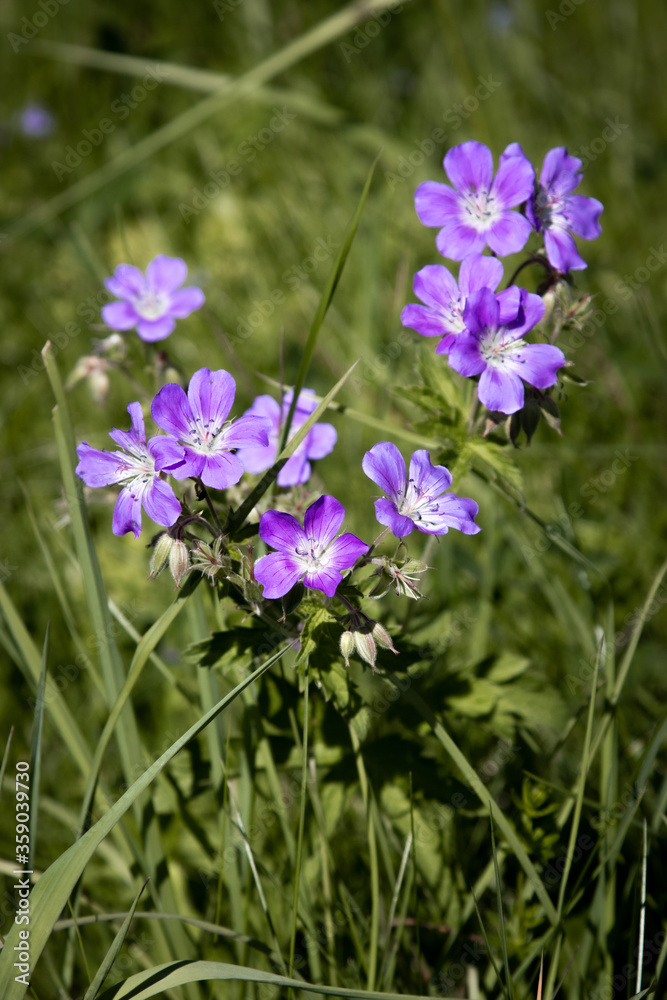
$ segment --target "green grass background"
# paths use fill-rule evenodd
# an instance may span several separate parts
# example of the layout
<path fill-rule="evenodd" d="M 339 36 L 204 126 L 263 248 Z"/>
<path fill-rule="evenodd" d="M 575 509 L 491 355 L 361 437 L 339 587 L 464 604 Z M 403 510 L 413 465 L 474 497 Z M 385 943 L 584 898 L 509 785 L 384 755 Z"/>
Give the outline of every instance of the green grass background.
<path fill-rule="evenodd" d="M 49 668 L 92 748 L 109 713 L 94 674 L 69 670 L 77 650 L 30 520 L 32 511 L 59 571 L 81 643 L 94 651 L 83 582 L 65 525 L 48 378 L 34 361 L 50 337 L 63 375 L 72 369 L 101 320 L 81 317 L 87 301 L 121 260 L 144 266 L 159 252 L 183 257 L 206 294 L 206 308 L 182 322 L 165 345 L 172 363 L 189 375 L 197 367 L 226 367 L 238 381 L 237 413 L 265 388 L 259 373 L 278 379 L 281 330 L 286 381 L 293 379 L 331 261 L 323 261 L 304 279 L 293 277 L 319 244 L 342 240 L 371 163 L 383 151 L 355 242 L 318 343 L 308 383 L 324 394 L 358 356 L 358 381 L 339 400 L 385 423 L 387 437 L 409 425 L 416 412 L 390 390 L 418 382 L 420 367 L 444 364 L 417 335 L 401 336 L 400 316 L 415 269 L 438 261 L 433 235 L 414 215 L 413 189 L 425 179 L 441 180 L 445 149 L 470 138 L 486 142 L 496 157 L 515 140 L 537 166 L 553 145 L 589 153 L 581 192 L 604 202 L 601 238 L 580 247 L 589 267 L 575 281 L 612 315 L 571 357 L 586 388 L 570 387 L 562 405 L 564 437 L 541 426 L 531 446 L 515 453 L 528 507 L 572 542 L 596 568 L 588 572 L 559 549 L 531 517 L 472 475 L 454 486 L 480 503 L 480 536 L 447 537 L 429 553 L 428 599 L 410 610 L 414 641 L 433 644 L 433 667 L 414 682 L 513 821 L 532 859 L 541 865 L 564 855 L 568 834 L 555 821 L 579 772 L 595 648 L 603 630 L 622 656 L 634 621 L 666 553 L 665 266 L 647 268 L 663 252 L 667 119 L 662 84 L 667 12 L 658 2 L 498 3 L 411 0 L 379 23 L 360 14 L 360 26 L 292 64 L 262 88 L 237 97 L 216 113 L 61 211 L 41 208 L 135 149 L 149 136 L 204 100 L 213 78 L 176 72 L 180 67 L 239 77 L 342 8 L 325 2 L 157 3 L 80 3 L 70 0 L 16 53 L 11 38 L 41 7 L 5 1 L 0 12 L 0 116 L 3 120 L 0 291 L 2 343 L 2 580 L 39 650 L 50 623 Z M 380 920 L 382 941 L 393 887 L 410 821 L 410 773 L 417 847 L 407 914 L 425 926 L 402 931 L 392 989 L 458 996 L 500 996 L 468 892 L 492 857 L 488 818 L 413 707 L 402 698 L 369 716 L 363 758 L 385 833 Z M 556 958 L 566 997 L 599 996 L 634 958 L 643 816 L 649 826 L 647 940 L 658 941 L 665 914 L 665 752 L 660 748 L 615 864 L 602 875 L 575 865 L 565 940 Z M 323 981 L 363 987 L 370 917 L 369 848 L 354 756 L 342 718 L 321 698 L 313 700 L 313 742 L 325 820 L 307 823 L 303 872 L 318 927 L 345 893 L 355 921 L 346 916 Z M 274 946 L 245 861 L 219 896 L 196 875 L 231 828 L 205 738 L 176 761 L 152 798 L 163 856 L 161 876 L 179 913 L 224 924 Z M 665 716 L 665 611 L 660 599 L 645 626 L 613 722 L 613 744 L 590 768 L 580 829 L 596 839 L 595 816 L 623 801 Z M 246 821 L 270 794 L 249 716 L 258 711 L 267 725 L 281 781 L 301 780 L 294 731 L 300 701 L 287 668 L 219 729 Z M 193 722 L 190 701 L 202 695 L 183 649 L 213 627 L 213 612 L 203 586 L 192 611 L 178 619 L 158 650 L 187 697 L 148 667 L 132 697 L 147 761 Z M 108 594 L 143 634 L 174 597 L 170 579 L 146 583 L 148 554 L 141 541 L 110 535 L 111 506 L 92 497 L 90 516 Z M 42 871 L 69 845 L 83 790 L 80 776 L 47 712 L 43 737 L 42 795 L 35 865 Z M 348 417 L 336 417 L 338 449 L 316 469 L 322 485 L 345 502 L 350 530 L 373 537 L 372 490 L 359 462 L 379 433 Z M 84 929 L 62 965 L 58 931 L 34 980 L 35 997 L 55 997 L 59 976 L 72 997 L 82 996 L 113 935 L 103 926 Z M 510 851 L 501 871 L 510 967 L 514 973 L 547 925 Z M 85 912 L 126 911 L 141 881 L 120 839 L 95 858 L 84 883 Z M 33 696 L 5 621 L 0 744 L 15 726 L 10 762 L 29 753 Z M 106 448 L 110 426 L 124 426 L 132 389 L 118 377 L 104 408 L 94 407 L 83 385 L 69 395 L 76 437 Z M 273 828 L 254 843 L 282 947 L 291 918 L 292 871 Z M 270 968 L 261 954 L 195 929 L 185 932 L 188 954 Z M 114 975 L 182 953 L 143 921 Z M 11 117 L 28 100 L 42 101 L 58 118 L 55 134 L 39 142 L 18 134 Z M 135 75 L 77 64 L 74 53 L 42 44 L 51 41 L 138 57 Z M 52 167 L 106 117 L 115 129 L 61 181 Z M 165 67 L 165 79 L 121 121 L 114 108 L 139 82 L 150 59 Z M 187 220 L 182 208 L 235 158 L 243 169 Z M 500 926 L 493 886 L 479 902 L 496 962 L 502 964 Z M 268 127 L 276 108 L 295 116 L 249 161 L 242 145 Z M 102 770 L 113 799 L 128 779 L 113 745 Z M 278 290 L 285 298 L 244 341 L 233 335 Z M 2 858 L 12 857 L 11 787 L 2 787 Z M 516 996 L 535 996 L 538 960 L 516 977 Z M 358 666 L 352 672 L 360 698 L 373 705 L 373 679 Z M 447 133 L 415 167 L 405 164 L 437 128 Z M 5 877 L 0 933 L 10 930 L 12 879 Z M 224 983 L 188 996 L 250 995 Z M 392 599 L 385 604 L 388 621 L 402 622 L 406 606 Z M 325 851 L 331 851 L 332 886 L 323 889 Z M 312 954 L 303 940 L 304 976 L 314 977 Z M 490 97 L 472 101 L 480 81 L 493 81 Z M 119 631 L 120 648 L 128 664 L 135 644 Z M 293 795 L 288 814 L 295 834 L 299 803 Z M 659 964 L 659 943 L 646 969 L 649 978 Z M 601 140 L 611 119 L 619 135 Z M 458 791 L 467 805 L 451 808 Z"/>

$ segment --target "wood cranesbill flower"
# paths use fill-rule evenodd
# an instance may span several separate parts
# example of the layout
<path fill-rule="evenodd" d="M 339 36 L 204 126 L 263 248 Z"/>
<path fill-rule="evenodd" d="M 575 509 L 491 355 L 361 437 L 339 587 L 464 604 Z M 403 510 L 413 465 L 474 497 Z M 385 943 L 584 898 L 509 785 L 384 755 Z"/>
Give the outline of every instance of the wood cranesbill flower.
<path fill-rule="evenodd" d="M 242 462 L 234 453 L 235 449 L 267 446 L 270 424 L 266 418 L 258 416 L 243 416 L 234 421 L 226 421 L 235 398 L 236 382 L 227 371 L 202 368 L 193 374 L 186 393 L 180 385 L 172 383 L 163 386 L 152 402 L 151 413 L 155 423 L 172 436 L 164 438 L 165 467 L 177 479 L 199 477 L 204 485 L 217 489 L 224 489 L 239 482 L 244 470 Z"/>
<path fill-rule="evenodd" d="M 263 596 L 269 600 L 284 596 L 301 580 L 307 588 L 319 590 L 329 597 L 333 596 L 342 578 L 341 574 L 352 567 L 357 559 L 368 551 L 369 546 L 353 534 L 347 533 L 335 537 L 343 522 L 346 509 L 334 496 L 323 495 L 306 509 L 303 528 L 295 516 L 270 509 L 260 519 L 259 533 L 262 540 L 276 550 L 258 559 L 254 568 L 256 580 L 264 587 Z"/>
<path fill-rule="evenodd" d="M 374 502 L 378 522 L 388 527 L 397 538 L 402 538 L 411 533 L 414 528 L 429 534 L 446 534 L 450 526 L 467 534 L 475 534 L 482 529 L 473 521 L 479 509 L 475 500 L 462 498 L 447 492 L 453 479 L 445 466 L 432 466 L 428 450 L 416 450 L 411 457 L 409 474 L 399 449 L 391 442 L 382 442 L 375 445 L 363 456 L 362 467 L 365 474 L 382 489 L 387 496 Z"/>
<path fill-rule="evenodd" d="M 415 274 L 413 287 L 415 294 L 425 305 L 411 304 L 404 307 L 400 317 L 403 326 L 413 329 L 423 336 L 430 337 L 442 337 L 436 348 L 436 353 L 448 354 L 456 335 L 465 331 L 463 313 L 467 297 L 484 286 L 494 291 L 502 278 L 504 268 L 497 258 L 480 254 L 469 254 L 461 263 L 458 282 L 444 265 L 427 265 Z"/>
<path fill-rule="evenodd" d="M 487 409 L 509 415 L 521 409 L 524 403 L 524 382 L 539 389 L 546 389 L 556 383 L 558 370 L 565 364 L 565 357 L 558 347 L 547 344 L 526 344 L 522 337 L 544 317 L 545 307 L 541 297 L 521 289 L 518 304 L 512 307 L 510 300 L 502 299 L 506 292 L 496 296 L 488 289 L 481 289 L 470 297 L 464 311 L 465 332 L 456 337 L 449 353 L 449 364 L 456 372 L 468 377 L 480 375 L 478 390 L 479 399 Z"/>
<path fill-rule="evenodd" d="M 441 227 L 435 241 L 441 255 L 460 261 L 470 253 L 480 253 L 487 246 L 497 255 L 502 256 L 520 251 L 526 243 L 531 231 L 531 223 L 514 209 L 532 196 L 534 183 L 534 170 L 518 143 L 509 144 L 502 155 L 494 178 L 492 155 L 488 147 L 472 139 L 449 150 L 444 158 L 443 164 L 451 185 L 430 181 L 422 183 L 415 192 L 415 205 L 418 217 L 424 225 Z"/>
<path fill-rule="evenodd" d="M 163 436 L 156 436 L 147 441 L 142 410 L 139 401 L 128 405 L 132 426 L 131 431 L 121 431 L 114 428 L 110 433 L 111 438 L 126 451 L 111 452 L 95 449 L 86 442 L 79 444 L 76 449 L 79 460 L 75 473 L 90 487 L 100 487 L 118 484 L 124 485 L 114 508 L 112 528 L 114 534 L 120 536 L 131 530 L 137 538 L 141 531 L 142 505 L 150 519 L 167 528 L 175 523 L 182 511 L 181 505 L 170 486 L 160 476 L 160 470 L 175 457 L 173 447 L 164 448 L 168 440 Z M 184 449 L 179 449 L 181 461 Z"/>
<path fill-rule="evenodd" d="M 104 282 L 105 286 L 119 301 L 109 303 L 102 308 L 102 318 L 110 328 L 123 331 L 136 327 L 139 337 L 145 341 L 152 342 L 164 339 L 173 331 L 176 319 L 185 318 L 204 304 L 204 293 L 197 287 L 180 288 L 187 276 L 187 266 L 182 259 L 159 255 L 147 266 L 145 276 L 135 265 L 119 264 L 113 276 Z"/>
<path fill-rule="evenodd" d="M 578 252 L 571 232 L 585 239 L 594 239 L 602 233 L 599 218 L 604 206 L 596 199 L 572 193 L 582 180 L 582 162 L 579 158 L 568 155 L 566 147 L 557 147 L 547 153 L 535 191 L 526 206 L 526 215 L 538 233 L 543 232 L 546 252 L 550 264 L 560 272 L 584 269 L 588 266 Z"/>
<path fill-rule="evenodd" d="M 290 389 L 283 397 L 282 407 L 269 395 L 259 395 L 243 416 L 261 416 L 270 421 L 267 447 L 245 447 L 236 452 L 247 472 L 260 473 L 270 468 L 277 459 L 282 428 L 292 401 L 293 393 Z M 317 422 L 278 473 L 277 482 L 280 487 L 288 487 L 308 482 L 312 469 L 310 461 L 325 457 L 332 451 L 337 439 L 337 433 L 332 424 Z M 291 439 L 316 408 L 317 404 L 310 389 L 304 389 L 300 392 L 291 425 L 289 438 Z"/>

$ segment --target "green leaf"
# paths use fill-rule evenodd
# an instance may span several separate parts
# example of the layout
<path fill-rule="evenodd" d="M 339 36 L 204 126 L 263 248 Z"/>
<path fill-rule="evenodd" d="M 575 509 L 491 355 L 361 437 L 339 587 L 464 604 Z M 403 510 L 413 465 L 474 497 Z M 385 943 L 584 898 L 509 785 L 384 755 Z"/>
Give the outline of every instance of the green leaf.
<path fill-rule="evenodd" d="M 121 949 L 129 928 L 140 897 L 147 883 L 145 881 L 137 893 L 131 906 L 104 959 L 84 996 L 84 1000 L 95 1000 L 107 977 Z"/>

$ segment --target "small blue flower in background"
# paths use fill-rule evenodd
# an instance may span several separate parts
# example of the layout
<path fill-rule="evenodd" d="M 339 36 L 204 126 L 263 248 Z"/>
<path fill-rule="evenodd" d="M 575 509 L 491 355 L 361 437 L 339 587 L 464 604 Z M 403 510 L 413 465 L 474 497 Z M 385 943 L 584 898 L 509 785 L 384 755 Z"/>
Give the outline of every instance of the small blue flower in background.
<path fill-rule="evenodd" d="M 364 472 L 389 497 L 375 500 L 375 509 L 378 522 L 388 527 L 397 538 L 402 538 L 411 533 L 414 528 L 429 534 L 446 534 L 450 526 L 466 534 L 475 534 L 482 529 L 473 521 L 479 509 L 475 501 L 447 494 L 453 478 L 445 466 L 432 466 L 429 454 L 426 450 L 417 450 L 411 455 L 409 475 L 404 460 L 398 448 L 391 442 L 382 442 L 375 445 L 363 456 L 362 467 Z"/>
<path fill-rule="evenodd" d="M 112 329 L 125 331 L 136 327 L 139 337 L 145 341 L 152 342 L 164 339 L 174 330 L 175 320 L 185 318 L 204 304 L 204 294 L 199 287 L 180 288 L 187 276 L 187 266 L 182 259 L 159 255 L 147 267 L 145 276 L 140 270 L 132 265 L 120 264 L 116 269 L 113 276 L 104 282 L 106 288 L 121 301 L 109 303 L 102 308 L 102 319 Z"/>
<path fill-rule="evenodd" d="M 232 451 L 236 449 L 264 447 L 268 446 L 269 420 L 263 417 L 246 415 L 232 422 L 226 421 L 235 398 L 236 384 L 232 376 L 224 370 L 213 371 L 203 367 L 193 374 L 186 393 L 180 385 L 173 383 L 163 386 L 152 402 L 151 413 L 155 423 L 170 435 L 161 439 L 169 471 L 177 479 L 200 477 L 204 485 L 220 490 L 238 483 L 244 471 L 243 463 Z"/>
<path fill-rule="evenodd" d="M 566 147 L 557 147 L 547 152 L 535 193 L 526 206 L 526 215 L 538 233 L 543 231 L 546 253 L 550 264 L 560 272 L 583 269 L 588 266 L 578 253 L 571 231 L 584 239 L 594 239 L 602 233 L 598 218 L 603 210 L 603 204 L 596 199 L 571 193 L 582 180 L 582 162 L 578 157 L 568 156 Z"/>
<path fill-rule="evenodd" d="M 533 194 L 535 172 L 518 143 L 510 143 L 500 158 L 498 169 L 494 178 L 492 155 L 488 147 L 472 139 L 449 150 L 444 158 L 444 168 L 452 185 L 429 181 L 420 184 L 415 193 L 415 205 L 418 217 L 424 225 L 441 227 L 435 242 L 441 255 L 459 261 L 471 253 L 480 253 L 487 246 L 497 255 L 502 256 L 523 250 L 531 231 L 531 224 L 525 217 L 512 209 L 528 200 Z"/>
<path fill-rule="evenodd" d="M 124 484 L 114 509 L 112 528 L 114 535 L 122 536 L 130 530 L 137 538 L 141 532 L 142 506 L 150 518 L 158 524 L 167 527 L 175 523 L 182 511 L 181 505 L 170 486 L 160 478 L 160 472 L 173 456 L 173 449 L 164 450 L 165 437 L 158 436 L 146 441 L 144 420 L 140 402 L 133 402 L 126 407 L 131 416 L 132 428 L 129 432 L 113 429 L 110 433 L 111 438 L 126 451 L 113 452 L 98 450 L 83 442 L 76 449 L 79 460 L 75 473 L 90 487 L 100 487 L 118 484 Z M 183 448 L 179 457 L 183 459 Z"/>
<path fill-rule="evenodd" d="M 270 468 L 276 461 L 281 434 L 293 397 L 293 393 L 291 389 L 283 395 L 282 410 L 277 401 L 268 395 L 259 395 L 244 415 L 262 416 L 270 422 L 268 447 L 241 448 L 237 453 L 247 472 L 260 473 Z M 333 449 L 338 436 L 335 428 L 330 423 L 316 423 L 280 471 L 276 481 L 280 487 L 288 487 L 307 482 L 312 472 L 310 461 L 326 457 Z M 317 407 L 312 389 L 304 389 L 300 392 L 290 429 L 290 440 Z"/>
<path fill-rule="evenodd" d="M 57 125 L 56 118 L 46 107 L 36 102 L 29 102 L 16 114 L 15 119 L 18 129 L 26 138 L 37 139 L 47 138 L 55 132 Z"/>
<path fill-rule="evenodd" d="M 521 289 L 514 303 L 507 295 L 511 288 L 497 296 L 487 287 L 473 294 L 467 303 L 464 312 L 466 331 L 456 337 L 449 353 L 449 363 L 454 370 L 467 377 L 481 375 L 478 387 L 479 400 L 488 409 L 509 415 L 521 409 L 524 403 L 524 381 L 540 390 L 556 384 L 558 371 L 565 363 L 565 357 L 558 347 L 546 344 L 526 344 L 521 338 L 542 319 L 546 309 L 541 297 Z"/>
<path fill-rule="evenodd" d="M 269 600 L 284 596 L 301 580 L 307 588 L 319 590 L 329 597 L 333 596 L 342 578 L 342 572 L 351 568 L 357 559 L 368 551 L 370 547 L 350 532 L 335 538 L 343 522 L 345 513 L 343 505 L 333 496 L 324 495 L 306 509 L 303 528 L 296 518 L 289 514 L 272 510 L 265 512 L 260 519 L 259 532 L 261 539 L 277 551 L 261 557 L 255 564 L 255 579 L 264 586 L 263 596 Z"/>

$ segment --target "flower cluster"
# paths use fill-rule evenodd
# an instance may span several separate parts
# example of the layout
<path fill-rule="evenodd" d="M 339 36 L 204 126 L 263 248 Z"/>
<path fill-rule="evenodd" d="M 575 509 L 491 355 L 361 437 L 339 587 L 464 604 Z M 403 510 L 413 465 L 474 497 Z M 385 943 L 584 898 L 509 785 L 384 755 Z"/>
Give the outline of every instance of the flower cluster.
<path fill-rule="evenodd" d="M 581 162 L 561 147 L 548 152 L 538 182 L 533 168 L 518 143 L 510 143 L 502 154 L 494 177 L 491 151 L 479 142 L 469 141 L 449 150 L 443 161 L 450 184 L 429 181 L 421 184 L 414 195 L 417 215 L 424 225 L 439 227 L 435 245 L 442 255 L 461 263 L 457 281 L 444 265 L 428 265 L 415 274 L 414 292 L 424 305 L 410 304 L 403 309 L 401 322 L 426 337 L 440 337 L 435 353 L 447 354 L 450 366 L 461 375 L 479 378 L 478 397 L 486 409 L 508 415 L 521 411 L 525 400 L 524 383 L 542 391 L 554 386 L 567 359 L 555 345 L 527 343 L 524 338 L 545 317 L 543 298 L 514 285 L 497 292 L 504 271 L 498 257 L 522 251 L 532 230 L 544 236 L 545 264 L 552 272 L 553 282 L 569 271 L 587 267 L 574 245 L 573 233 L 589 240 L 599 235 L 602 206 L 597 200 L 572 193 L 582 180 Z M 483 255 L 487 246 L 495 256 Z M 525 205 L 525 215 L 516 210 Z"/>

